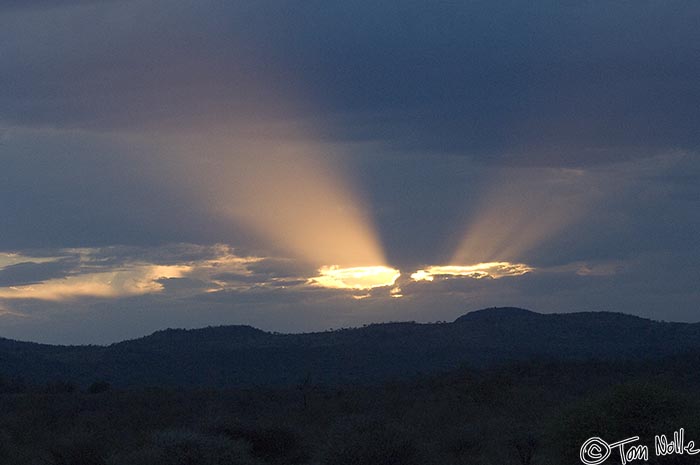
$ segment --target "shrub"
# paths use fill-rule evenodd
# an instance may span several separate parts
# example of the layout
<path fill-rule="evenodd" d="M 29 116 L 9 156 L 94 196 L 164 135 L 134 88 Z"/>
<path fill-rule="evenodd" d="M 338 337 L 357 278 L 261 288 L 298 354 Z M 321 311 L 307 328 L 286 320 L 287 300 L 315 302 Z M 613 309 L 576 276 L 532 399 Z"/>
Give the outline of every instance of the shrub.
<path fill-rule="evenodd" d="M 110 465 L 262 465 L 251 456 L 247 445 L 240 441 L 234 441 L 222 436 L 210 436 L 187 430 L 169 430 L 155 433 L 148 444 L 135 451 L 114 456 L 109 461 Z"/>
<path fill-rule="evenodd" d="M 111 388 L 111 384 L 105 381 L 95 381 L 88 387 L 87 392 L 90 394 L 97 394 L 109 391 Z"/>
<path fill-rule="evenodd" d="M 289 465 L 304 463 L 309 460 L 309 455 L 305 448 L 301 443 L 300 438 L 291 430 L 280 428 L 223 427 L 218 429 L 218 431 L 230 438 L 236 440 L 243 440 L 251 445 L 251 454 L 266 463 L 272 464 Z"/>
<path fill-rule="evenodd" d="M 427 465 L 432 463 L 428 456 L 419 445 L 417 438 L 395 428 L 376 421 L 362 421 L 354 424 L 340 426 L 332 436 L 321 459 L 324 465 L 356 465 L 361 464 L 384 465 Z"/>

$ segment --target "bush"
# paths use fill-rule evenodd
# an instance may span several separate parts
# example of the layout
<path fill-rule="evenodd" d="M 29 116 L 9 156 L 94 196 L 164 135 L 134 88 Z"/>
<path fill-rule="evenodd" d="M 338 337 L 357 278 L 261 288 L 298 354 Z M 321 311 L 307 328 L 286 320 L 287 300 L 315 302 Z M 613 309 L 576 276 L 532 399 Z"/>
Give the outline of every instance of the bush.
<path fill-rule="evenodd" d="M 46 384 L 43 389 L 44 393 L 53 395 L 62 394 L 68 394 L 73 393 L 77 391 L 77 387 L 72 383 L 64 381 L 55 381 Z"/>
<path fill-rule="evenodd" d="M 87 392 L 90 394 L 97 394 L 109 391 L 111 388 L 111 384 L 105 381 L 97 381 L 95 382 L 94 382 L 88 387 Z"/>
<path fill-rule="evenodd" d="M 576 463 L 581 445 L 589 438 L 596 436 L 610 443 L 632 436 L 640 436 L 640 444 L 646 445 L 653 449 L 654 434 L 671 434 L 680 427 L 685 427 L 688 437 L 696 437 L 700 430 L 697 416 L 692 413 L 697 411 L 697 403 L 675 391 L 664 387 L 647 383 L 630 383 L 615 386 L 595 398 L 586 398 L 565 413 L 554 434 L 558 448 L 558 454 L 562 463 Z M 652 452 L 647 463 L 674 463 L 670 458 L 656 458 Z"/>
<path fill-rule="evenodd" d="M 77 434 L 69 434 L 59 442 L 53 445 L 50 450 L 50 455 L 53 465 L 106 465 L 106 462 L 100 451 L 100 445 L 96 443 L 91 438 Z"/>
<path fill-rule="evenodd" d="M 301 443 L 300 439 L 293 431 L 282 428 L 264 428 L 226 427 L 217 429 L 218 431 L 230 438 L 236 440 L 243 440 L 251 445 L 251 454 L 262 461 L 269 464 L 292 465 L 304 463 L 309 460 L 309 455 L 305 448 Z"/>
<path fill-rule="evenodd" d="M 27 391 L 27 386 L 25 382 L 20 378 L 5 378 L 0 375 L 0 394 L 14 394 L 23 393 Z"/>
<path fill-rule="evenodd" d="M 170 430 L 155 433 L 150 442 L 134 452 L 117 455 L 109 460 L 110 465 L 262 465 L 251 456 L 248 446 L 241 441 L 234 441 L 222 436 L 209 436 L 188 430 Z"/>
<path fill-rule="evenodd" d="M 322 464 L 327 465 L 356 465 L 361 464 L 384 465 L 427 465 L 432 463 L 427 453 L 422 450 L 416 438 L 395 428 L 376 421 L 361 420 L 355 424 L 343 425 L 336 429 L 327 446 L 322 458 Z"/>

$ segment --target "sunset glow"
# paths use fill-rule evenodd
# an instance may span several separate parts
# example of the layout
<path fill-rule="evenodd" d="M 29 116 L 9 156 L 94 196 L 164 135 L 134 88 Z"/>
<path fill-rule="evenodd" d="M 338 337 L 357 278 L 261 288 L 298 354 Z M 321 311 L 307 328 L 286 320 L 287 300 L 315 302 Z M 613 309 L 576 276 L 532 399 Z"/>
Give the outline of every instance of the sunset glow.
<path fill-rule="evenodd" d="M 392 286 L 400 276 L 399 270 L 384 266 L 355 267 L 347 268 L 343 268 L 336 266 L 325 266 L 319 269 L 319 276 L 310 279 L 308 283 L 328 288 L 364 290 L 387 286 Z"/>
<path fill-rule="evenodd" d="M 61 301 L 84 297 L 92 297 L 111 298 L 160 292 L 164 287 L 157 280 L 181 277 L 191 269 L 187 266 L 134 265 L 124 269 L 107 272 L 88 273 L 69 277 L 49 280 L 35 284 L 0 288 L 0 299 L 32 299 L 52 301 Z"/>
<path fill-rule="evenodd" d="M 474 279 L 479 279 L 488 278 L 497 279 L 508 276 L 519 276 L 525 274 L 535 269 L 525 264 L 518 263 L 500 262 L 490 262 L 464 266 L 453 265 L 447 266 L 431 266 L 417 271 L 410 276 L 415 281 L 432 281 L 437 277 L 468 277 Z"/>
<path fill-rule="evenodd" d="M 213 213 L 237 227 L 243 227 L 257 237 L 260 247 L 298 259 L 315 267 L 330 263 L 343 267 L 355 267 L 370 263 L 386 263 L 384 252 L 366 201 L 353 181 L 353 177 L 341 160 L 341 150 L 334 146 L 310 141 L 304 133 L 293 136 L 286 135 L 266 141 L 238 139 L 230 142 L 223 134 L 218 142 L 207 141 L 190 149 L 183 142 L 178 149 L 187 151 L 182 157 L 184 173 L 189 179 L 195 193 Z M 204 150 L 208 155 L 203 159 L 192 159 L 190 150 L 198 152 Z"/>
<path fill-rule="evenodd" d="M 490 187 L 485 190 L 476 214 L 468 225 L 462 240 L 451 259 L 451 263 L 488 262 L 502 260 L 515 261 L 520 260 L 534 249 L 583 217 L 594 196 L 594 181 L 585 171 L 568 169 L 513 168 L 500 170 L 494 177 Z"/>
<path fill-rule="evenodd" d="M 0 0 L 0 338 L 76 343 L 110 343 L 164 329 L 246 324 L 268 331 L 301 332 L 393 321 L 452 321 L 468 310 L 511 305 L 547 312 L 607 309 L 668 320 L 696 321 L 700 302 L 700 155 L 699 2 L 615 2 L 605 9 L 593 2 L 320 2 Z"/>

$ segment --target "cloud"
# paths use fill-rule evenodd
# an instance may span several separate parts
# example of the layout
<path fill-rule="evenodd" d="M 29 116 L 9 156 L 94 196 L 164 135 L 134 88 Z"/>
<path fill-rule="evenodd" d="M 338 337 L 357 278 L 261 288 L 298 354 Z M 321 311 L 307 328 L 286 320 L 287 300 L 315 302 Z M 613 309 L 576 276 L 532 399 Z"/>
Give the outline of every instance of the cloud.
<path fill-rule="evenodd" d="M 133 266 L 115 271 L 88 272 L 60 279 L 54 278 L 35 283 L 0 287 L 0 299 L 32 299 L 50 301 L 64 301 L 84 297 L 107 298 L 113 298 L 157 292 L 161 291 L 164 287 L 157 281 L 162 279 L 180 277 L 190 269 L 185 266 L 169 266 L 133 265 Z"/>
<path fill-rule="evenodd" d="M 200 292 L 218 284 L 207 277 L 212 274 L 235 271 L 247 273 L 246 264 L 257 259 L 235 256 L 230 248 L 224 245 L 202 246 L 190 244 L 171 244 L 159 248 L 117 247 L 46 250 L 34 252 L 45 256 L 54 254 L 55 259 L 43 258 L 44 262 L 23 261 L 0 268 L 0 300 L 32 299 L 36 300 L 57 301 L 73 300 L 81 298 L 119 298 L 128 296 L 162 292 L 168 283 L 168 289 L 189 287 Z M 199 278 L 209 282 L 207 287 L 192 286 Z M 16 255 L 6 255 L 17 261 L 23 259 Z M 190 286 L 182 286 L 185 281 Z"/>
<path fill-rule="evenodd" d="M 491 262 L 487 263 L 480 263 L 472 265 L 456 265 L 432 266 L 417 271 L 411 274 L 411 278 L 415 281 L 432 281 L 436 278 L 467 277 L 474 279 L 498 279 L 510 276 L 519 276 L 533 271 L 534 269 L 526 264 L 503 262 Z"/>
<path fill-rule="evenodd" d="M 20 286 L 33 284 L 50 279 L 62 278 L 70 274 L 77 266 L 77 261 L 69 259 L 57 259 L 59 260 L 40 263 L 34 262 L 24 262 L 11 265 L 0 268 L 0 287 Z"/>
<path fill-rule="evenodd" d="M 209 246 L 179 244 L 165 246 L 161 252 L 148 248 L 161 261 L 169 263 L 186 249 L 189 260 L 168 265 L 137 264 L 138 251 L 133 249 L 116 261 L 99 262 L 105 257 L 115 255 L 114 251 L 81 251 L 83 267 L 74 280 L 46 280 L 42 293 L 64 296 L 48 305 L 35 297 L 0 300 L 2 308 L 3 336 L 62 343 L 110 342 L 141 335 L 166 327 L 197 327 L 213 324 L 248 324 L 274 331 L 304 331 L 343 327 L 390 320 L 411 320 L 424 321 L 451 320 L 469 310 L 498 305 L 517 305 L 545 312 L 634 309 L 636 314 L 693 321 L 698 294 L 695 288 L 697 273 L 693 262 L 665 254 L 654 254 L 617 262 L 582 261 L 497 279 L 474 279 L 468 276 L 417 282 L 410 278 L 411 270 L 405 270 L 393 287 L 381 287 L 365 291 L 319 287 L 308 284 L 309 275 L 275 277 L 273 273 L 261 273 L 250 270 L 262 262 L 265 269 L 288 260 L 283 258 L 237 257 L 231 249 L 221 245 Z M 122 273 L 121 285 L 105 287 L 109 272 Z M 167 278 L 165 272 L 183 268 L 179 276 Z M 195 250 L 201 250 L 201 261 L 195 257 Z M 219 250 L 217 258 L 210 258 L 214 250 Z M 668 273 L 658 273 L 654 270 L 673 270 Z M 403 297 L 395 298 L 391 293 L 400 293 Z M 4 294 L 11 288 L 0 288 Z"/>
<path fill-rule="evenodd" d="M 428 6 L 415 3 L 398 6 L 360 0 L 342 3 L 310 2 L 300 5 L 282 1 L 257 2 L 254 6 L 237 3 L 174 1 L 167 4 L 138 0 L 127 2 L 105 2 L 24 12 L 21 21 L 9 14 L 0 25 L 5 72 L 0 80 L 0 120 L 19 125 L 142 131 L 146 128 L 207 128 L 213 125 L 256 132 L 256 127 L 294 122 L 316 128 L 323 138 L 339 141 L 379 141 L 401 152 L 466 154 L 485 162 L 520 165 L 583 166 L 653 155 L 674 148 L 696 150 L 700 90 L 695 52 L 700 39 L 696 24 L 698 5 L 691 0 L 669 2 L 662 7 L 619 2 L 603 10 L 592 4 L 524 5 L 518 2 L 466 2 Z"/>
<path fill-rule="evenodd" d="M 323 277 L 315 277 L 318 270 L 311 270 L 302 262 L 284 258 L 247 256 L 237 255 L 233 248 L 223 244 L 203 245 L 181 243 L 152 247 L 118 246 L 98 248 L 74 248 L 34 251 L 38 261 L 33 263 L 31 257 L 14 254 L 4 254 L 7 265 L 0 269 L 0 301 L 34 300 L 59 302 L 83 299 L 120 299 L 132 296 L 160 293 L 170 299 L 188 298 L 203 294 L 211 294 L 273 292 L 286 288 L 311 289 L 315 286 L 348 289 L 362 289 L 374 287 L 378 279 L 383 286 L 392 285 L 399 273 L 391 268 L 361 269 L 334 269 L 337 273 L 328 271 Z"/>
<path fill-rule="evenodd" d="M 691 319 L 696 312 L 699 245 L 700 112 L 698 4 L 689 0 L 654 3 L 615 2 L 602 9 L 594 3 L 451 2 L 442 4 L 263 0 L 258 3 L 132 0 L 123 2 L 0 2 L 0 57 L 0 217 L 4 219 L 0 243 L 0 282 L 5 323 L 10 312 L 32 316 L 12 334 L 108 340 L 173 324 L 199 326 L 217 322 L 250 322 L 272 329 L 310 329 L 392 319 L 446 319 L 478 306 L 521 305 L 543 310 L 602 308 Z M 388 266 L 403 271 L 394 288 L 378 288 L 366 293 L 317 288 L 308 284 L 322 266 Z M 408 275 L 431 264 L 463 265 L 501 260 L 527 264 L 538 272 L 499 279 L 452 279 L 415 283 Z M 404 298 L 390 297 L 397 286 Z"/>
<path fill-rule="evenodd" d="M 380 266 L 343 268 L 336 266 L 324 266 L 319 269 L 319 275 L 310 279 L 310 284 L 328 288 L 343 289 L 367 290 L 379 287 L 392 287 L 401 274 L 399 270 L 388 267 Z"/>
<path fill-rule="evenodd" d="M 186 180 L 175 176 L 173 162 L 158 150 L 153 141 L 106 134 L 96 134 L 80 131 L 25 129 L 12 128 L 0 145 L 1 160 L 0 181 L 0 216 L 6 218 L 0 243 L 0 250 L 22 250 L 40 248 L 99 247 L 121 244 L 137 246 L 187 242 L 204 243 L 224 242 L 238 235 L 238 230 L 202 209 L 196 198 L 187 188 Z"/>
<path fill-rule="evenodd" d="M 0 0 L 0 10 L 12 11 L 13 10 L 34 9 L 51 8 L 60 8 L 72 5 L 76 5 L 88 3 L 92 3 L 96 4 L 103 3 L 107 0 Z"/>
<path fill-rule="evenodd" d="M 248 270 L 258 275 L 264 276 L 268 278 L 293 278 L 301 276 L 309 276 L 316 272 L 316 268 L 304 264 L 296 260 L 280 258 L 262 258 L 261 260 L 251 263 L 247 266 Z"/>

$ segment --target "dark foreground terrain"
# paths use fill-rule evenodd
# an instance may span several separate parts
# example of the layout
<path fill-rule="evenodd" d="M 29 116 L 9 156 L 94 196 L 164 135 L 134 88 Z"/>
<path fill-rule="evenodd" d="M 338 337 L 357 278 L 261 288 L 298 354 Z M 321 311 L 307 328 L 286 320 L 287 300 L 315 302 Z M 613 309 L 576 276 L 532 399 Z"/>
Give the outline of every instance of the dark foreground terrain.
<path fill-rule="evenodd" d="M 530 363 L 480 371 L 464 369 L 437 376 L 373 386 L 316 387 L 308 383 L 283 389 L 181 390 L 148 388 L 120 390 L 98 383 L 83 391 L 61 383 L 31 387 L 5 383 L 0 398 L 0 464 L 110 465 L 253 465 L 325 464 L 330 465 L 577 464 L 580 445 L 590 436 L 599 436 L 611 442 L 637 435 L 652 448 L 655 434 L 670 434 L 684 426 L 687 439 L 700 440 L 700 383 L 696 359 L 678 359 L 657 364 L 595 363 Z M 697 457 L 681 456 L 655 457 L 652 452 L 648 463 L 697 463 Z M 612 458 L 607 463 L 620 463 Z"/>
<path fill-rule="evenodd" d="M 91 465 L 454 465 L 483 464 L 555 465 L 578 464 L 581 443 L 595 435 L 611 443 L 636 435 L 649 449 L 648 463 L 675 464 L 700 463 L 700 457 L 680 454 L 656 457 L 653 436 L 685 429 L 686 441 L 700 441 L 700 345 L 695 345 L 699 326 L 653 322 L 618 314 L 541 315 L 516 309 L 496 309 L 469 314 L 453 323 L 430 325 L 398 324 L 310 335 L 294 354 L 309 354 L 309 359 L 273 362 L 290 343 L 272 343 L 278 336 L 251 329 L 217 328 L 195 331 L 164 331 L 143 339 L 107 347 L 54 347 L 4 341 L 21 349 L 14 352 L 3 347 L 0 386 L 0 464 Z M 269 364 L 254 369 L 237 359 L 223 356 L 195 366 L 207 354 L 214 356 L 221 347 L 255 345 Z M 207 380 L 229 380 L 232 373 L 264 373 L 235 383 L 204 385 Z M 182 361 L 182 373 L 166 374 L 186 348 L 195 348 L 198 354 Z M 337 375 L 322 378 L 326 366 L 336 373 L 351 366 L 363 367 L 343 380 Z M 388 354 L 396 355 L 401 347 L 407 352 L 395 372 L 388 368 Z M 132 371 L 116 362 L 96 372 L 95 360 L 116 361 L 133 360 Z M 309 341 L 322 341 L 339 359 L 326 358 Z M 17 363 L 24 357 L 34 357 L 23 371 L 5 361 Z M 59 376 L 56 365 L 71 368 L 64 377 Z M 156 365 L 154 353 L 163 353 L 163 367 Z M 85 365 L 80 373 L 77 354 L 84 353 Z M 621 463 L 615 452 L 605 463 Z M 195 374 L 207 374 L 208 378 L 193 383 Z M 143 381 L 169 380 L 160 386 Z M 441 351 L 462 349 L 458 356 Z M 145 358 L 146 367 L 139 365 L 139 353 Z M 102 372 L 110 378 L 93 378 Z M 275 378 L 278 368 L 286 374 Z M 443 360 L 433 367 L 428 361 Z M 415 363 L 414 373 L 405 368 Z M 149 378 L 146 369 L 156 370 Z"/>

